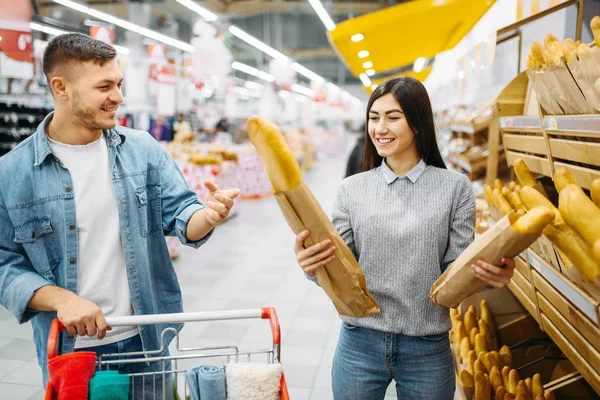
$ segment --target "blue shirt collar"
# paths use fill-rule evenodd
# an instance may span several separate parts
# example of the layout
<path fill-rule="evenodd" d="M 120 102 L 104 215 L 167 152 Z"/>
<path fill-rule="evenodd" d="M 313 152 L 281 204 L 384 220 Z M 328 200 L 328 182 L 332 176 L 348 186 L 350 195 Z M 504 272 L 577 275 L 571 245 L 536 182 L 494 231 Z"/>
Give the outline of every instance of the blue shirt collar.
<path fill-rule="evenodd" d="M 392 183 L 397 179 L 401 179 L 406 178 L 414 184 L 426 169 L 427 165 L 422 158 L 420 162 L 403 177 L 396 175 L 389 167 L 384 159 L 379 169 L 384 178 L 388 184 L 388 185 Z"/>
<path fill-rule="evenodd" d="M 50 112 L 39 125 L 32 138 L 34 146 L 34 166 L 40 166 L 48 156 L 53 153 L 46 134 L 46 126 L 49 124 L 53 117 L 54 112 Z M 124 143 L 126 138 L 125 135 L 119 133 L 118 127 L 108 130 L 104 130 L 104 135 L 106 136 L 108 144 L 112 146 L 116 146 Z"/>

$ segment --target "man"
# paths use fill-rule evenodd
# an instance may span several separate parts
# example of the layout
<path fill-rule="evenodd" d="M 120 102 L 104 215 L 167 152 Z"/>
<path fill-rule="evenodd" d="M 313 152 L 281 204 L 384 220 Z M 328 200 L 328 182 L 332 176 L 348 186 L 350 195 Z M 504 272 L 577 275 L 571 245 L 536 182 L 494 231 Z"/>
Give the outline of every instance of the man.
<path fill-rule="evenodd" d="M 346 170 L 345 177 L 348 177 L 362 172 L 363 170 L 362 166 L 363 162 L 364 151 L 365 141 L 365 135 L 366 128 L 364 124 L 363 125 L 360 132 L 360 136 L 357 141 L 349 157 Z"/>
<path fill-rule="evenodd" d="M 206 208 L 189 188 L 174 161 L 148 133 L 115 126 L 117 109 L 123 100 L 120 88 L 123 80 L 114 48 L 82 34 L 64 34 L 52 40 L 45 49 L 43 68 L 55 102 L 55 111 L 46 117 L 33 135 L 0 160 L 0 305 L 11 311 L 20 323 L 32 321 L 37 352 L 45 384 L 48 379 L 46 345 L 51 322 L 56 316 L 66 326 L 69 335 L 63 335 L 59 348 L 60 353 L 87 350 L 100 354 L 161 349 L 160 336 L 166 325 L 109 328 L 104 317 L 182 312 L 182 300 L 179 286 L 163 235 L 177 235 L 183 244 L 198 248 L 208 239 L 214 228 L 225 219 L 239 190 L 220 190 L 213 182 L 204 183 L 210 192 Z M 121 372 L 131 373 L 156 371 L 156 365 L 141 363 L 121 368 Z"/>

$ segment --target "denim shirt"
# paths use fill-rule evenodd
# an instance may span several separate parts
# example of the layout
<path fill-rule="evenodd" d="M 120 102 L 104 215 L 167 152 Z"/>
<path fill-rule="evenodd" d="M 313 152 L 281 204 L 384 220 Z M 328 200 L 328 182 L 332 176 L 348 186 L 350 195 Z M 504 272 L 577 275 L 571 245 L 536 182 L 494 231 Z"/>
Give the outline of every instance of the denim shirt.
<path fill-rule="evenodd" d="M 78 240 L 74 194 L 70 173 L 53 154 L 45 132 L 45 127 L 53 117 L 50 113 L 40 125 L 36 132 L 0 160 L 0 304 L 8 309 L 20 323 L 32 321 L 38 361 L 43 372 L 44 384 L 47 380 L 47 340 L 52 320 L 57 316 L 55 312 L 40 312 L 27 307 L 35 291 L 46 285 L 55 285 L 78 293 Z M 187 241 L 185 234 L 188 222 L 193 214 L 204 207 L 190 188 L 174 161 L 148 133 L 120 127 L 103 132 L 107 140 L 114 187 L 118 203 L 121 236 L 134 314 L 182 313 L 182 300 L 180 288 L 164 237 L 176 235 L 183 244 L 196 248 L 200 247 L 211 235 L 196 242 Z M 161 349 L 161 331 L 170 325 L 138 326 L 145 351 Z M 58 351 L 63 354 L 73 352 L 74 338 L 63 332 Z M 179 331 L 183 324 L 171 325 Z M 174 335 L 168 335 L 166 346 Z"/>

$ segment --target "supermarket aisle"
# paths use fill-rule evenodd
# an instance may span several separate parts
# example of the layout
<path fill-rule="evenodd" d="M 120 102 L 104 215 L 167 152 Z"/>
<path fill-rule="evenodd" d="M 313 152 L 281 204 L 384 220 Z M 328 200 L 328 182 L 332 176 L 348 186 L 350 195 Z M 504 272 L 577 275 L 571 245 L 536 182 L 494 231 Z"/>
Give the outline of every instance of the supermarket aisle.
<path fill-rule="evenodd" d="M 175 265 L 183 291 L 185 311 L 222 310 L 274 306 L 278 311 L 282 329 L 282 359 L 292 400 L 308 399 L 326 400 L 331 398 L 331 364 L 338 335 L 340 323 L 335 310 L 320 288 L 305 279 L 297 264 L 292 250 L 294 237 L 285 222 L 273 197 L 264 200 L 242 202 L 240 215 L 220 227 L 208 243 L 197 251 L 185 247 Z M 43 399 L 40 374 L 37 362 L 29 324 L 19 326 L 8 312 L 2 307 L 0 316 L 0 398 L 8 400 Z M 181 335 L 181 347 L 203 347 L 236 344 L 242 349 L 269 348 L 270 334 L 268 324 L 253 320 L 186 324 Z M 337 187 L 343 176 L 346 159 L 346 155 L 335 159 L 319 160 L 317 168 L 307 173 L 306 180 L 329 215 Z M 199 365 L 197 360 L 179 364 L 184 368 Z"/>

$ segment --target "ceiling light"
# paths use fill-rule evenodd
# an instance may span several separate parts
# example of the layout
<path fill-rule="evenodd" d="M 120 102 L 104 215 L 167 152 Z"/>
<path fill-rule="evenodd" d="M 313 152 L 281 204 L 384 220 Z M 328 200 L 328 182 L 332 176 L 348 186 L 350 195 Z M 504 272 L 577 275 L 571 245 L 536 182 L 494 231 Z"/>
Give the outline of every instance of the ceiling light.
<path fill-rule="evenodd" d="M 371 86 L 371 90 L 375 91 L 374 90 L 380 85 L 377 85 L 375 84 Z"/>
<path fill-rule="evenodd" d="M 413 66 L 413 70 L 417 73 L 421 72 L 424 68 L 426 64 L 427 60 L 423 57 L 420 57 L 416 59 Z"/>
<path fill-rule="evenodd" d="M 313 97 L 314 96 L 314 92 L 312 89 L 302 86 L 298 84 L 292 84 L 291 87 L 292 90 L 296 92 L 304 95 L 309 97 Z"/>
<path fill-rule="evenodd" d="M 278 60 L 283 61 L 287 61 L 288 57 L 254 37 L 245 32 L 237 27 L 232 25 L 229 28 L 230 33 L 254 47 L 262 51 L 272 57 Z"/>
<path fill-rule="evenodd" d="M 364 63 L 363 64 L 363 68 L 368 69 L 372 68 L 373 67 L 373 63 L 374 62 L 368 61 Z"/>
<path fill-rule="evenodd" d="M 232 62 L 232 68 L 239 71 L 258 77 L 266 81 L 270 82 L 274 82 L 274 76 L 265 72 L 259 70 L 253 67 L 237 62 Z"/>
<path fill-rule="evenodd" d="M 364 86 L 368 87 L 371 86 L 372 83 L 370 79 L 367 75 L 363 73 L 364 74 L 360 74 L 359 77 Z"/>
<path fill-rule="evenodd" d="M 57 3 L 93 17 L 103 21 L 111 23 L 120 27 L 142 35 L 157 41 L 188 52 L 194 52 L 195 48 L 190 44 L 167 36 L 124 20 L 83 5 L 69 0 L 52 0 Z"/>
<path fill-rule="evenodd" d="M 38 31 L 46 33 L 50 35 L 57 36 L 62 34 L 69 33 L 69 32 L 54 28 L 46 25 L 42 25 L 34 22 L 30 23 L 30 28 L 35 31 Z M 129 54 L 130 50 L 125 47 L 117 45 L 112 45 L 118 53 L 123 54 Z"/>
<path fill-rule="evenodd" d="M 294 62 L 292 65 L 292 67 L 295 71 L 308 78 L 316 82 L 320 83 L 324 82 L 324 78 L 323 78 L 317 74 L 298 63 Z"/>
<path fill-rule="evenodd" d="M 375 75 L 376 73 L 374 69 L 370 69 L 366 71 L 366 74 L 370 77 Z"/>
<path fill-rule="evenodd" d="M 319 0 L 308 0 L 311 5 L 319 17 L 322 21 L 328 31 L 331 31 L 335 29 L 335 24 Z"/>
<path fill-rule="evenodd" d="M 207 21 L 212 22 L 217 20 L 217 16 L 213 13 L 205 8 L 190 0 L 174 0 L 176 1 L 185 7 L 195 12 Z"/>
<path fill-rule="evenodd" d="M 351 41 L 356 43 L 361 41 L 365 38 L 363 34 L 359 33 L 357 34 L 356 34 L 351 37 Z"/>
<path fill-rule="evenodd" d="M 358 57 L 362 59 L 363 58 L 364 58 L 368 57 L 370 53 L 366 50 L 363 50 L 358 53 Z"/>
<path fill-rule="evenodd" d="M 264 85 L 251 81 L 246 81 L 244 86 L 249 89 L 260 90 L 264 89 Z"/>

